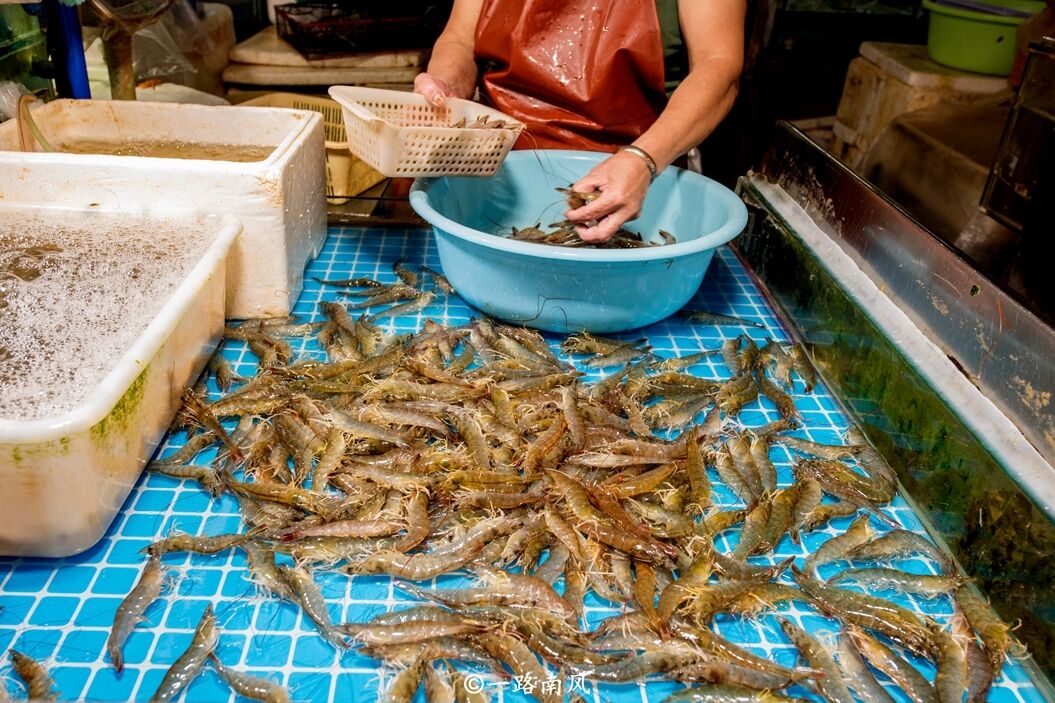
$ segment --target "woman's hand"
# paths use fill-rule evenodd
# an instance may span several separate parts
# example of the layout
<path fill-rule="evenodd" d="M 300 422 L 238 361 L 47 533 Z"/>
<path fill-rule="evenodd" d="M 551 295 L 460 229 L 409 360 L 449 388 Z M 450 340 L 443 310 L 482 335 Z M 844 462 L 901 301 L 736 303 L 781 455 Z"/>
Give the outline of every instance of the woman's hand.
<path fill-rule="evenodd" d="M 641 158 L 631 153 L 621 152 L 613 155 L 593 168 L 587 175 L 571 186 L 573 190 L 581 192 L 602 191 L 600 197 L 579 208 L 566 212 L 566 218 L 575 223 L 579 236 L 586 242 L 603 242 L 610 238 L 626 222 L 638 217 L 651 180 L 651 174 L 648 167 Z M 587 226 L 595 221 L 595 226 Z"/>
<path fill-rule="evenodd" d="M 414 92 L 422 95 L 432 104 L 438 107 L 442 107 L 450 97 L 458 97 L 447 82 L 443 79 L 425 72 L 418 74 L 414 80 Z"/>
<path fill-rule="evenodd" d="M 443 107 L 449 98 L 471 99 L 476 88 L 477 68 L 474 56 L 475 30 L 481 11 L 483 0 L 454 0 L 448 22 L 433 48 L 427 71 L 416 76 L 414 82 L 414 92 L 421 94 L 433 105 Z"/>

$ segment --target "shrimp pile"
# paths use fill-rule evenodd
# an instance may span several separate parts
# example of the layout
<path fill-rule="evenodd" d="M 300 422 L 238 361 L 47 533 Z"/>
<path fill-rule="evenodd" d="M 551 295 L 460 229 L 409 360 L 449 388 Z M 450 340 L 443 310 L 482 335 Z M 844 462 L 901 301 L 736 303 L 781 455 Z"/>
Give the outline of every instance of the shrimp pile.
<path fill-rule="evenodd" d="M 473 129 L 516 129 L 517 125 L 505 121 L 501 119 L 492 119 L 486 114 L 478 117 L 470 122 L 464 117 L 450 125 L 450 128 Z"/>
<path fill-rule="evenodd" d="M 658 231 L 661 242 L 653 242 L 646 239 L 640 234 L 623 228 L 618 229 L 611 238 L 603 242 L 588 242 L 581 239 L 576 228 L 577 223 L 567 220 L 563 220 L 549 225 L 549 231 L 541 230 L 541 222 L 522 228 L 512 227 L 508 238 L 519 241 L 572 248 L 613 249 L 626 249 L 652 247 L 674 244 L 678 241 L 675 236 L 663 230 Z M 600 197 L 602 191 L 581 192 L 566 188 L 556 188 L 558 192 L 564 194 L 569 208 L 576 209 Z M 597 222 L 592 220 L 581 224 L 591 227 L 596 226 Z"/>
<path fill-rule="evenodd" d="M 401 289 L 364 279 L 325 282 L 398 310 L 354 316 L 356 305 L 322 302 L 326 321 L 304 324 L 295 320 L 251 321 L 228 329 L 228 337 L 247 341 L 260 358 L 258 374 L 238 379 L 218 355 L 209 369 L 226 394 L 209 403 L 200 391 L 188 390 L 179 421 L 189 430 L 186 445 L 147 470 L 197 483 L 215 497 L 227 493 L 239 500 L 245 531 L 229 535 L 171 535 L 150 546 L 140 581 L 120 606 L 107 647 L 112 666 L 120 670 L 122 645 L 166 580 L 160 555 L 179 551 L 223 555 L 230 549 L 243 550 L 250 571 L 263 594 L 296 603 L 334 648 L 356 647 L 397 671 L 385 695 L 391 701 L 409 701 L 422 686 L 429 701 L 483 700 L 465 687 L 465 664 L 486 666 L 496 677 L 553 678 L 556 672 L 594 682 L 635 683 L 653 675 L 691 684 L 668 701 L 780 701 L 785 688 L 831 701 L 891 701 L 877 671 L 918 701 L 982 701 L 1012 644 L 1008 628 L 928 539 L 893 526 L 882 508 L 896 495 L 895 473 L 858 433 L 845 446 L 814 443 L 788 433 L 802 422 L 791 392 L 816 384 L 815 371 L 803 349 L 739 336 L 718 349 L 680 358 L 657 358 L 644 340 L 626 341 L 577 333 L 561 342 L 561 356 L 535 331 L 479 319 L 458 328 L 427 321 L 418 333 L 385 336 L 373 322 L 428 296 L 448 293 L 434 278 L 434 291 L 422 291 L 419 273 L 397 263 Z M 834 651 L 791 619 L 774 620 L 799 652 L 800 664 L 778 663 L 725 639 L 713 628 L 716 618 L 759 617 L 793 600 L 836 620 L 842 628 Z M 375 574 L 393 578 L 397 588 L 423 602 L 364 622 L 333 622 L 312 572 L 324 569 L 371 579 Z M 289 699 L 278 685 L 228 668 L 214 651 L 221 632 L 210 609 L 204 614 L 189 649 L 173 666 L 155 697 L 169 701 L 205 667 L 213 667 L 240 695 L 271 702 Z M 924 598 L 953 598 L 959 615 L 944 625 L 873 593 L 887 588 Z M 751 561 L 818 529 L 836 533 L 803 559 Z M 781 420 L 746 428 L 737 417 L 761 395 L 780 411 Z M 294 359 L 285 336 L 317 334 L 328 360 Z M 885 566 L 892 560 L 920 553 L 942 566 L 944 573 L 924 576 Z M 622 607 L 622 613 L 586 627 L 588 595 Z M 798 456 L 790 483 L 779 478 L 770 452 L 779 445 Z M 687 371 L 708 357 L 722 359 L 732 376 L 704 379 Z M 469 574 L 476 582 L 463 588 L 431 588 L 417 584 L 451 573 Z M 570 359 L 612 371 L 597 383 L 586 383 Z M 906 658 L 912 654 L 935 662 L 936 676 L 929 681 Z M 532 694 L 546 703 L 564 700 L 559 690 L 535 688 Z M 218 448 L 209 466 L 192 463 L 201 450 Z M 828 521 L 855 516 L 848 529 L 835 531 Z M 732 550 L 725 549 L 727 531 L 739 529 Z M 832 575 L 831 564 L 853 564 Z"/>

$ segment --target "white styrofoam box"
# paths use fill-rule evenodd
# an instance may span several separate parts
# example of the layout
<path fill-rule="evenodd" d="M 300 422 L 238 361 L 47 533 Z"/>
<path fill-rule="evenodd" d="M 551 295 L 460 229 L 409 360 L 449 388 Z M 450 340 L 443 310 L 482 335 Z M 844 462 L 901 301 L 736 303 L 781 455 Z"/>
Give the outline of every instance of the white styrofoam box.
<path fill-rule="evenodd" d="M 196 265 L 129 348 L 116 354 L 112 370 L 72 410 L 34 419 L 0 418 L 0 482 L 5 492 L 5 509 L 0 512 L 0 554 L 55 557 L 76 554 L 94 545 L 105 533 L 176 414 L 184 387 L 194 382 L 221 338 L 224 325 L 225 274 L 228 260 L 243 226 L 231 216 L 177 214 L 159 209 L 101 209 L 103 219 L 99 226 L 114 227 L 123 213 L 146 217 L 160 229 L 201 233 L 199 237 L 214 236 Z M 0 213 L 47 213 L 48 217 L 67 218 L 84 210 L 2 204 Z"/>
<path fill-rule="evenodd" d="M 235 319 L 288 315 L 303 285 L 303 266 L 320 251 L 326 232 L 324 127 L 321 115 L 308 111 L 251 107 L 207 106 L 127 101 L 59 100 L 33 108 L 33 117 L 48 141 L 81 140 L 116 142 L 170 142 L 275 147 L 265 160 L 249 163 L 170 158 L 61 153 L 20 152 L 17 129 L 13 120 L 0 125 L 0 201 L 126 208 L 163 205 L 187 211 L 232 214 L 242 221 L 245 231 L 235 247 L 227 276 L 227 316 Z"/>

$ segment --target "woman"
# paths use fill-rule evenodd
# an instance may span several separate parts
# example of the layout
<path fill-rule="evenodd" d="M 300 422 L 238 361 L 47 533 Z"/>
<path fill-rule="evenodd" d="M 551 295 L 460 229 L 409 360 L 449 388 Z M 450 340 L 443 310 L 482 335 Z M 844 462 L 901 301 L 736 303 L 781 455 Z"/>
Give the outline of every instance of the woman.
<path fill-rule="evenodd" d="M 517 146 L 521 148 L 569 148 L 616 152 L 572 186 L 582 192 L 603 191 L 597 199 L 567 213 L 568 220 L 596 225 L 578 224 L 579 235 L 586 241 L 604 241 L 638 214 L 652 177 L 711 133 L 732 106 L 743 61 L 743 34 L 746 0 L 455 0 L 449 22 L 435 45 L 427 71 L 417 76 L 414 89 L 439 106 L 449 97 L 471 98 L 478 86 L 484 101 L 528 125 Z M 668 99 L 665 83 L 681 78 Z M 687 72 L 680 78 L 678 57 L 686 58 Z"/>

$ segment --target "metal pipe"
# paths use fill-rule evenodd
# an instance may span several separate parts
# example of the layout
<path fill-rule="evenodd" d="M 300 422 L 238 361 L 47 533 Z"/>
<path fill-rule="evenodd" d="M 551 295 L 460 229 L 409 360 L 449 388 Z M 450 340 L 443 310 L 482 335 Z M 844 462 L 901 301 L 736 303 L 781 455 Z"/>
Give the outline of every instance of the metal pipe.
<path fill-rule="evenodd" d="M 136 100 L 136 93 L 132 49 L 132 35 L 115 27 L 108 27 L 103 34 L 103 42 L 104 58 L 108 68 L 111 91 L 111 99 L 116 100 Z"/>

